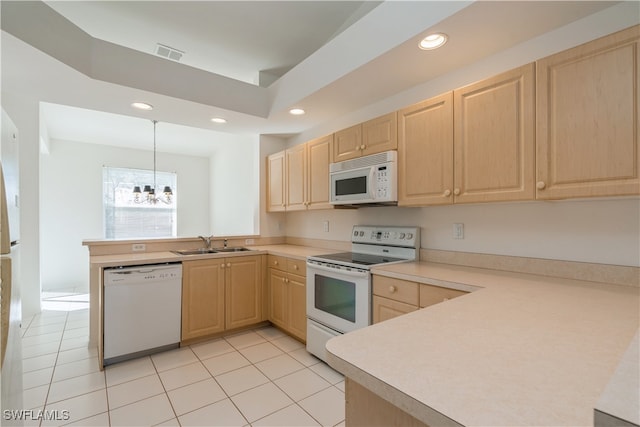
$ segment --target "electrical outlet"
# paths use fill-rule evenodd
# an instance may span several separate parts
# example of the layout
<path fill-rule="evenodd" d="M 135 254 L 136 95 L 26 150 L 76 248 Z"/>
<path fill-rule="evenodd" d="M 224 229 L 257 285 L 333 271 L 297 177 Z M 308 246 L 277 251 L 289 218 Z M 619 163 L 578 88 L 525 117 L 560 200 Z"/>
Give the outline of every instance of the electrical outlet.
<path fill-rule="evenodd" d="M 453 239 L 464 239 L 464 224 L 462 223 L 454 223 L 453 226 Z"/>
<path fill-rule="evenodd" d="M 146 244 L 132 244 L 132 251 L 137 252 L 146 251 Z"/>
<path fill-rule="evenodd" d="M 254 239 L 245 239 L 245 245 L 251 245 L 255 244 L 255 243 Z"/>
<path fill-rule="evenodd" d="M 323 231 L 325 232 L 329 232 L 329 221 L 323 221 Z"/>

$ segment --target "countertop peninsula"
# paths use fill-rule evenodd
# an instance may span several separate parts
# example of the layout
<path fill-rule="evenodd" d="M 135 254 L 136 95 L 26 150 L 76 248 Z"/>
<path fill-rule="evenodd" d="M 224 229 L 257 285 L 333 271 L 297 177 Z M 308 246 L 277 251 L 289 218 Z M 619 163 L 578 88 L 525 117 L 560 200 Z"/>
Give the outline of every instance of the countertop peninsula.
<path fill-rule="evenodd" d="M 474 292 L 330 340 L 327 345 L 329 364 L 350 378 L 427 425 L 502 426 L 588 426 L 594 423 L 594 409 L 607 387 L 610 400 L 616 400 L 616 393 L 638 392 L 640 381 L 637 375 L 630 386 L 616 387 L 614 374 L 640 325 L 640 288 L 424 262 L 413 262 L 373 268 L 374 274 L 465 290 Z M 638 403 L 636 399 L 626 411 L 640 417 Z M 629 402 L 629 396 L 618 396 Z"/>

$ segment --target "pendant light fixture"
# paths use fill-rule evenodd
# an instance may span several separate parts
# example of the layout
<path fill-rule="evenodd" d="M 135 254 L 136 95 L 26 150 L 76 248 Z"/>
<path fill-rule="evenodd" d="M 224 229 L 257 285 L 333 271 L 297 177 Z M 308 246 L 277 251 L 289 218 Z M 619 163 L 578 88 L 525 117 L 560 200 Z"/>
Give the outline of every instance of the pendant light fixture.
<path fill-rule="evenodd" d="M 158 122 L 157 120 L 152 120 L 153 126 L 153 187 L 149 185 L 145 185 L 142 191 L 141 187 L 136 185 L 133 190 L 134 198 L 134 202 L 140 204 L 149 204 L 154 205 L 159 202 L 167 204 L 171 204 L 173 194 L 170 186 L 165 186 L 163 190 L 162 196 L 158 197 L 156 195 L 155 190 L 157 186 L 156 177 L 156 126 Z"/>

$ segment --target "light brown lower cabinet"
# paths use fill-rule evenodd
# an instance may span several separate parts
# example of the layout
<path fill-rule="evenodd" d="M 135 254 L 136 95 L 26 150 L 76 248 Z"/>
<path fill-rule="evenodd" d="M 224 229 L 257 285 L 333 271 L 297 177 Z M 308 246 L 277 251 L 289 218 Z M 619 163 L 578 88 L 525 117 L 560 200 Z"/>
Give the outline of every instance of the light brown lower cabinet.
<path fill-rule="evenodd" d="M 372 300 L 373 314 L 373 323 L 377 323 L 414 311 L 418 310 L 418 306 L 404 303 L 374 295 Z"/>
<path fill-rule="evenodd" d="M 372 300 L 373 316 L 372 322 L 377 323 L 435 304 L 466 294 L 467 292 L 454 289 L 381 276 L 377 275 L 373 275 L 373 296 Z"/>
<path fill-rule="evenodd" d="M 216 258 L 188 261 L 183 261 L 182 308 L 182 341 L 204 337 L 233 329 L 258 323 L 266 319 L 263 308 L 262 255 L 252 255 L 229 258 Z"/>
<path fill-rule="evenodd" d="M 226 259 L 225 282 L 225 306 L 226 310 L 225 325 L 225 329 L 233 329 L 258 323 L 263 320 L 263 313 L 262 270 L 261 261 L 263 257 L 259 256 L 245 256 Z"/>
<path fill-rule="evenodd" d="M 269 272 L 268 289 L 269 311 L 268 320 L 283 330 L 302 341 L 306 341 L 306 266 L 305 261 L 272 255 L 268 255 Z"/>
<path fill-rule="evenodd" d="M 372 284 L 373 292 L 372 304 L 373 316 L 372 322 L 377 323 L 386 320 L 417 310 L 419 300 L 418 283 L 395 279 L 383 276 L 374 275 Z"/>

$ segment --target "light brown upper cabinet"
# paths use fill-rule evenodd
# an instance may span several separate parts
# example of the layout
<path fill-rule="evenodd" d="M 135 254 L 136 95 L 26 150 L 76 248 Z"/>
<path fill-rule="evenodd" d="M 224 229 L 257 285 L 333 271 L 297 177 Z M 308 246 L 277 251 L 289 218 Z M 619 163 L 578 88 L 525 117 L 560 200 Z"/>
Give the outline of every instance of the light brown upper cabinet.
<path fill-rule="evenodd" d="M 391 150 L 397 149 L 397 124 L 396 111 L 340 131 L 334 134 L 333 163 Z"/>
<path fill-rule="evenodd" d="M 301 144 L 285 151 L 286 165 L 285 173 L 286 179 L 285 189 L 286 193 L 286 210 L 302 210 L 306 209 L 307 175 L 307 145 Z"/>
<path fill-rule="evenodd" d="M 333 135 L 329 135 L 324 137 L 315 139 L 306 144 L 308 153 L 307 158 L 307 196 L 306 200 L 308 209 L 326 209 L 334 207 L 329 203 L 330 195 L 329 172 L 329 166 L 332 161 L 333 155 Z"/>
<path fill-rule="evenodd" d="M 285 172 L 285 152 L 283 151 L 268 156 L 267 161 L 267 211 L 269 212 L 286 211 Z"/>
<path fill-rule="evenodd" d="M 533 199 L 535 194 L 535 87 L 534 64 L 532 63 L 454 91 L 454 191 L 455 203 L 524 200 Z"/>
<path fill-rule="evenodd" d="M 403 206 L 435 205 L 452 203 L 453 175 L 453 94 L 451 92 L 419 103 L 398 111 L 398 205 Z"/>
<path fill-rule="evenodd" d="M 329 209 L 333 207 L 329 202 L 329 166 L 332 160 L 333 135 L 318 138 L 272 155 L 268 159 L 268 212 L 283 211 L 290 211 L 312 209 Z"/>
<path fill-rule="evenodd" d="M 630 28 L 537 61 L 537 198 L 544 199 L 629 195 L 640 195 L 640 151 L 638 141 L 640 73 L 638 57 L 640 34 L 640 25 Z"/>

